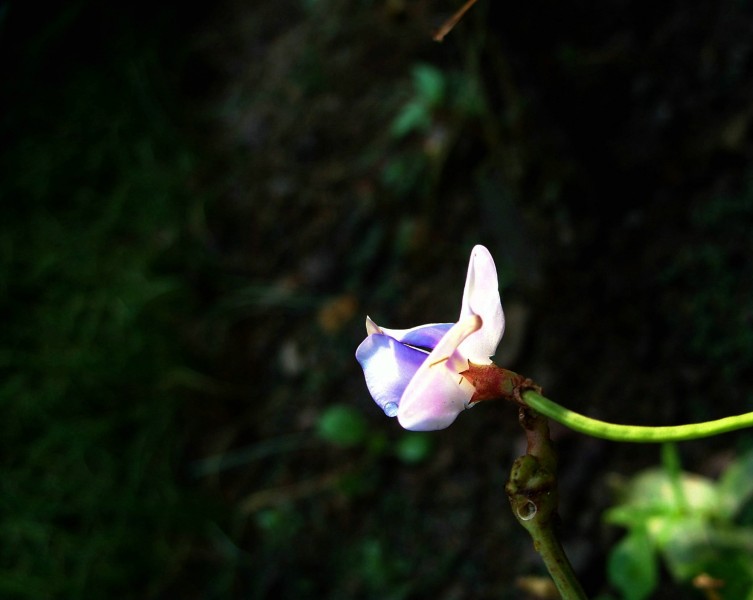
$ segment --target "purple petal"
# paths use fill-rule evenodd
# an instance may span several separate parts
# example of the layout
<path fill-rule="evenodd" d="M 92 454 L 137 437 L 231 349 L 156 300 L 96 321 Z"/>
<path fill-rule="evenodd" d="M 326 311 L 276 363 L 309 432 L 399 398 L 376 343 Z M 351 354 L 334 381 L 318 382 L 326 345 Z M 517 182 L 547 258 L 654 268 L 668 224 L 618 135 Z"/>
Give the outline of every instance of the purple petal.
<path fill-rule="evenodd" d="M 381 331 L 400 342 L 421 348 L 432 350 L 450 329 L 454 325 L 451 323 L 433 323 L 400 330 L 395 329 L 381 328 Z"/>
<path fill-rule="evenodd" d="M 363 369 L 368 389 L 376 403 L 390 416 L 395 416 L 404 390 L 429 354 L 404 345 L 387 335 L 381 334 L 371 334 L 359 346 L 356 351 L 356 358 Z"/>
<path fill-rule="evenodd" d="M 453 326 L 420 367 L 405 390 L 397 415 L 401 426 L 407 429 L 417 431 L 428 431 L 446 428 L 454 421 L 459 413 L 466 409 L 475 391 L 474 386 L 458 373 L 468 368 L 468 361 L 457 351 L 462 342 L 482 327 L 481 318 L 476 315 L 470 315 Z"/>

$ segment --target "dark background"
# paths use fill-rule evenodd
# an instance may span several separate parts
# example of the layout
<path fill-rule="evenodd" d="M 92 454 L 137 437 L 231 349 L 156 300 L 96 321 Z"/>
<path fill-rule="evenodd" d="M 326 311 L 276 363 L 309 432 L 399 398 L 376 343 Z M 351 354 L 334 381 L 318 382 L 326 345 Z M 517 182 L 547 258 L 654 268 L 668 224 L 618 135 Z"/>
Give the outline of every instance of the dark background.
<path fill-rule="evenodd" d="M 430 34 L 457 7 L 456 3 L 403 0 L 231 0 L 194 7 L 185 3 L 6 2 L 0 2 L 0 315 L 0 596 L 7 598 L 521 598 L 515 577 L 542 574 L 542 566 L 508 509 L 503 483 L 522 443 L 513 406 L 478 406 L 444 432 L 407 436 L 371 402 L 354 356 L 367 313 L 384 326 L 402 327 L 457 318 L 470 248 L 485 243 L 497 261 L 508 326 L 496 362 L 538 380 L 550 398 L 594 417 L 637 424 L 671 424 L 716 418 L 753 410 L 753 13 L 749 2 L 496 2 L 481 0 L 441 45 Z M 614 480 L 658 462 L 659 448 L 600 442 L 554 427 L 561 463 L 563 540 L 591 595 L 606 591 L 604 555 L 622 532 L 602 524 L 601 512 L 615 501 Z M 748 433 L 736 433 L 679 447 L 685 468 L 713 477 L 752 441 Z"/>

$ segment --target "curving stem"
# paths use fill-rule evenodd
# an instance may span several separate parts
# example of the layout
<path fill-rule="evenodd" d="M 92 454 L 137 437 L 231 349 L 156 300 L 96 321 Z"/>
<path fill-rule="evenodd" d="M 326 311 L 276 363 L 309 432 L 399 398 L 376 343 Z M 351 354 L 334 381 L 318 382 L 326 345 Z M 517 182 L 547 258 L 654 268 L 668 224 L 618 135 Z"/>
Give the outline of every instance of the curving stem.
<path fill-rule="evenodd" d="M 574 412 L 541 395 L 538 390 L 530 388 L 522 391 L 522 402 L 538 412 L 562 424 L 571 429 L 594 437 L 616 441 L 638 443 L 654 443 L 673 442 L 699 439 L 745 428 L 753 427 L 753 412 L 723 418 L 705 422 L 672 426 L 640 426 L 616 424 L 597 420 Z"/>
<path fill-rule="evenodd" d="M 558 500 L 556 477 L 556 455 L 550 439 L 547 419 L 529 408 L 521 407 L 519 413 L 520 422 L 526 433 L 527 441 L 527 454 L 519 458 L 514 462 L 506 490 L 515 517 L 531 536 L 536 550 L 543 560 L 563 600 L 586 600 L 586 596 L 577 578 L 556 534 L 558 522 L 557 508 Z"/>
<path fill-rule="evenodd" d="M 562 406 L 542 395 L 539 387 L 529 379 L 494 364 L 477 365 L 470 362 L 468 369 L 460 374 L 474 386 L 476 390 L 469 403 L 504 399 L 529 408 L 575 431 L 594 437 L 615 441 L 635 443 L 655 443 L 674 442 L 705 438 L 745 428 L 753 428 L 753 412 L 746 413 L 705 422 L 668 426 L 640 426 L 610 423 L 584 416 Z"/>

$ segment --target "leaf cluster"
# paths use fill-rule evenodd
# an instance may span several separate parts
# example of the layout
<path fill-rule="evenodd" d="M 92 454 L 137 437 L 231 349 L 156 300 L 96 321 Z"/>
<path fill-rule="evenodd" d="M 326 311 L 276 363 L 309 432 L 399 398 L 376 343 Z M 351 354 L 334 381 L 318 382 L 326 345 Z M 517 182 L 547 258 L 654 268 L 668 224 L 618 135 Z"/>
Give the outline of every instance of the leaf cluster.
<path fill-rule="evenodd" d="M 729 599 L 753 598 L 753 565 L 749 559 L 753 550 L 753 524 L 750 513 L 753 496 L 753 452 L 748 452 L 730 463 L 717 481 L 679 470 L 668 460 L 663 467 L 648 469 L 636 475 L 625 486 L 623 500 L 604 514 L 606 522 L 626 528 L 627 533 L 610 552 L 608 559 L 608 575 L 612 584 L 626 600 L 641 600 L 649 597 L 659 585 L 660 565 L 664 565 L 676 583 L 701 589 L 714 588 L 718 598 Z"/>

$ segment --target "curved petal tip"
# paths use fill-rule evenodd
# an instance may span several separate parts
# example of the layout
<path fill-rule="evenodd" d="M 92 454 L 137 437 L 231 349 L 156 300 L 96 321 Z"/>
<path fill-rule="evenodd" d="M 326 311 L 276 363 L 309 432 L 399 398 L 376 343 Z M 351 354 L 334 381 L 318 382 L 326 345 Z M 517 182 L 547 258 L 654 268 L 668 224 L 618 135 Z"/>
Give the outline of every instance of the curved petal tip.
<path fill-rule="evenodd" d="M 381 328 L 368 316 L 366 318 L 365 324 L 367 335 L 378 334 L 382 334 L 383 332 Z"/>
<path fill-rule="evenodd" d="M 476 245 L 471 252 L 461 309 L 460 320 L 472 314 L 480 315 L 483 320 L 483 326 L 480 331 L 471 336 L 463 345 L 461 350 L 469 358 L 475 362 L 486 363 L 495 352 L 504 331 L 505 321 L 499 293 L 496 267 L 493 259 L 487 248 L 481 245 Z"/>

